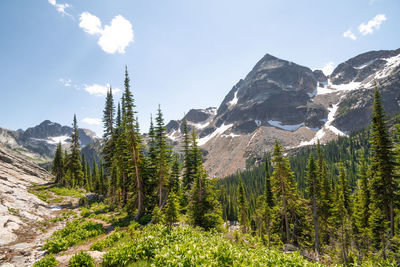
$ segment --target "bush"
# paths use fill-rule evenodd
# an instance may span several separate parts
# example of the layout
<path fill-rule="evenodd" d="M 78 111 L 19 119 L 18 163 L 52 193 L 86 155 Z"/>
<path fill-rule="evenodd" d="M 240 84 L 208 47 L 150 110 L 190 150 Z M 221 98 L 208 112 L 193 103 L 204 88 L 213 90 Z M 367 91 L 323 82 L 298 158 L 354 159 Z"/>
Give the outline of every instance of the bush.
<path fill-rule="evenodd" d="M 50 255 L 46 255 L 45 257 L 38 261 L 34 263 L 33 267 L 50 267 L 57 266 L 58 264 L 58 262 L 52 254 L 48 254 Z"/>
<path fill-rule="evenodd" d="M 43 247 L 46 250 L 51 253 L 57 253 L 66 249 L 78 243 L 79 242 L 88 238 L 97 236 L 105 232 L 104 228 L 101 224 L 90 221 L 75 220 L 72 223 L 68 221 L 66 227 L 58 231 L 54 232 L 50 238 L 48 239 Z"/>
<path fill-rule="evenodd" d="M 70 259 L 68 266 L 71 267 L 94 267 L 95 265 L 94 259 L 88 254 L 86 252 L 82 251 L 79 252 Z"/>
<path fill-rule="evenodd" d="M 114 232 L 106 238 L 102 240 L 100 240 L 92 244 L 90 248 L 92 250 L 102 251 L 103 249 L 108 248 L 114 245 L 117 241 L 126 236 L 126 232 Z"/>
<path fill-rule="evenodd" d="M 169 230 L 167 227 L 160 225 L 149 225 L 139 229 L 128 229 L 136 233 L 130 236 L 130 239 L 123 239 L 118 242 L 116 246 L 109 250 L 103 257 L 103 266 L 129 266 L 133 263 L 143 262 L 158 266 L 322 266 L 317 263 L 308 262 L 297 252 L 289 254 L 285 254 L 280 251 L 268 248 L 258 243 L 240 244 L 232 242 L 224 238 L 223 234 L 213 231 L 207 232 L 197 228 L 187 227 L 173 227 Z"/>

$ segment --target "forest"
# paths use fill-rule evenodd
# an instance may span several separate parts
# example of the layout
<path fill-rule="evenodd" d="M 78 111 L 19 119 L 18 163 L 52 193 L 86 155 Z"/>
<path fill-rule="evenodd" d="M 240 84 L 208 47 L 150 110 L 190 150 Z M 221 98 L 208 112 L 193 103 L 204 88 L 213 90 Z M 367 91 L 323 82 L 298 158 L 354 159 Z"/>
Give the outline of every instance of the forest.
<path fill-rule="evenodd" d="M 399 187 L 400 161 L 400 128 L 399 117 L 386 118 L 379 90 L 375 89 L 371 124 L 369 128 L 324 144 L 307 147 L 288 156 L 277 140 L 272 152 L 265 155 L 263 162 L 231 176 L 219 179 L 207 177 L 195 130 L 189 131 L 185 122 L 182 140 L 182 152 L 174 154 L 169 146 L 162 110 L 159 106 L 155 118 L 150 118 L 150 128 L 147 134 L 141 135 L 128 72 L 126 68 L 123 95 L 117 105 L 113 98 L 112 87 L 108 90 L 103 115 L 104 132 L 101 164 L 89 164 L 81 153 L 77 121 L 75 115 L 73 121 L 74 132 L 71 138 L 72 144 L 69 150 L 64 152 L 60 143 L 57 148 L 52 169 L 56 184 L 70 188 L 81 188 L 102 196 L 106 204 L 114 208 L 125 210 L 133 221 L 150 228 L 144 228 L 156 236 L 157 225 L 164 225 L 168 231 L 174 231 L 177 236 L 182 226 L 187 225 L 201 229 L 206 237 L 210 233 L 222 233 L 231 231 L 229 225 L 238 222 L 238 230 L 234 231 L 234 240 L 255 240 L 264 249 L 263 253 L 275 253 L 290 244 L 300 251 L 308 251 L 308 260 L 326 264 L 398 266 L 400 262 L 400 200 Z M 218 243 L 214 237 L 208 236 L 205 242 Z M 234 260 L 229 266 L 241 265 Z"/>

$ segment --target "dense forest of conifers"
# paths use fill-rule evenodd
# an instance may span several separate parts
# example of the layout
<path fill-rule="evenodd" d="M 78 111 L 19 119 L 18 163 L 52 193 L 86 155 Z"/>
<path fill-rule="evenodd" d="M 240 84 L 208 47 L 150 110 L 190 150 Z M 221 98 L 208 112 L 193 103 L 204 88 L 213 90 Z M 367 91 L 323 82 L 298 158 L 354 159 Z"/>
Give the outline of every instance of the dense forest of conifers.
<path fill-rule="evenodd" d="M 202 163 L 202 155 L 197 144 L 195 130 L 189 131 L 184 122 L 183 145 L 181 154 L 174 154 L 167 143 L 167 132 L 160 107 L 157 112 L 154 123 L 151 117 L 150 129 L 145 137 L 140 132 L 127 69 L 124 82 L 125 89 L 116 109 L 111 88 L 107 94 L 103 117 L 104 127 L 102 161 L 100 165 L 89 166 L 80 150 L 77 122 L 75 116 L 73 122 L 74 132 L 71 138 L 72 144 L 69 151 L 63 151 L 60 143 L 57 149 L 53 164 L 53 171 L 56 183 L 69 187 L 81 187 L 104 196 L 107 203 L 126 210 L 132 215 L 132 219 L 144 224 L 162 222 L 170 226 L 179 221 L 208 230 L 214 228 L 221 230 L 223 221 L 239 221 L 241 235 L 251 235 L 262 240 L 266 246 L 279 246 L 284 243 L 293 244 L 301 248 L 315 251 L 315 259 L 329 257 L 331 262 L 343 263 L 362 262 L 366 259 L 378 261 L 386 260 L 400 262 L 400 209 L 398 175 L 400 171 L 400 124 L 393 124 L 390 131 L 386 120 L 378 89 L 375 93 L 371 128 L 325 144 L 307 148 L 293 156 L 287 157 L 277 140 L 273 150 L 265 156 L 264 163 L 218 181 L 208 177 Z"/>

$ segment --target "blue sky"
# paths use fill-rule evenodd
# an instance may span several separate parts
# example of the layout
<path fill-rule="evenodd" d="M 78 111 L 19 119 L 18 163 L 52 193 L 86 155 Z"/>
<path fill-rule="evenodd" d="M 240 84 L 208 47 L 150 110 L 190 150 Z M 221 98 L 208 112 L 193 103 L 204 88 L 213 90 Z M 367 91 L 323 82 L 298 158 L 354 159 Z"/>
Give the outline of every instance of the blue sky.
<path fill-rule="evenodd" d="M 124 67 L 128 66 L 142 131 L 147 131 L 150 113 L 155 113 L 159 103 L 165 115 L 165 121 L 181 118 L 190 108 L 204 108 L 218 105 L 236 82 L 245 76 L 266 53 L 313 68 L 332 67 L 360 53 L 372 50 L 400 48 L 400 1 L 394 0 L 313 1 L 221 0 L 161 0 L 155 1 L 111 0 L 45 0 L 27 1 L 1 0 L 0 5 L 0 54 L 1 70 L 0 127 L 15 129 L 33 126 L 47 119 L 69 126 L 72 122 L 73 114 L 77 114 L 79 126 L 92 129 L 101 134 L 103 126 L 95 124 L 101 119 L 104 102 L 103 90 L 108 83 L 117 89 L 123 89 Z M 122 95 L 117 92 L 114 98 L 119 99 Z"/>

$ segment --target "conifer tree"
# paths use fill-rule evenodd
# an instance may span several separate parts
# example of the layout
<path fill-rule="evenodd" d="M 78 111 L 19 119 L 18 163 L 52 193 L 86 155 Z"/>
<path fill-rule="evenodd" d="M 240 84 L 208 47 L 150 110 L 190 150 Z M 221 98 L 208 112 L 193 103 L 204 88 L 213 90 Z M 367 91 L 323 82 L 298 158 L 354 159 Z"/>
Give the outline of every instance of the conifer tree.
<path fill-rule="evenodd" d="M 269 168 L 269 163 L 267 155 L 265 158 L 265 197 L 266 204 L 270 207 L 268 208 L 272 208 L 274 204 L 273 199 L 272 189 L 271 186 L 271 180 Z"/>
<path fill-rule="evenodd" d="M 314 154 L 310 153 L 307 169 L 308 169 L 307 174 L 308 193 L 311 199 L 312 207 L 312 214 L 314 226 L 315 246 L 315 250 L 318 255 L 320 253 L 319 234 L 319 230 L 318 215 L 319 211 L 317 203 L 320 198 L 320 183 L 318 179 L 317 170 L 313 155 Z"/>
<path fill-rule="evenodd" d="M 130 152 L 131 156 L 131 160 L 133 167 L 136 186 L 137 198 L 137 210 L 136 219 L 138 219 L 143 215 L 144 209 L 144 199 L 143 180 L 141 176 L 139 171 L 141 158 L 139 153 L 140 149 L 139 134 L 136 130 L 138 128 L 135 119 L 135 113 L 134 109 L 135 107 L 133 97 L 130 91 L 130 80 L 126 66 L 125 73 L 125 79 L 124 84 L 125 88 L 123 102 L 123 122 L 127 136 L 130 140 L 127 142 Z M 126 199 L 126 192 L 124 196 Z M 128 176 L 126 176 L 127 181 Z"/>
<path fill-rule="evenodd" d="M 173 224 L 174 223 L 178 221 L 179 215 L 179 203 L 176 195 L 175 192 L 170 192 L 168 197 L 165 209 L 164 220 L 168 227 L 171 228 Z"/>
<path fill-rule="evenodd" d="M 238 197 L 239 211 L 240 213 L 239 220 L 241 228 L 243 233 L 247 233 L 248 221 L 248 209 L 246 197 L 242 179 L 239 175 Z"/>
<path fill-rule="evenodd" d="M 192 145 L 191 150 L 192 166 L 195 166 L 194 173 L 194 181 L 191 193 L 189 207 L 189 219 L 192 225 L 201 227 L 207 230 L 219 227 L 222 223 L 222 213 L 220 204 L 217 198 L 215 186 L 211 180 L 207 179 L 207 174 L 202 164 L 202 156 L 197 144 L 195 131 L 192 129 Z"/>
<path fill-rule="evenodd" d="M 396 189 L 396 185 L 394 177 L 394 170 L 392 149 L 392 145 L 388 133 L 385 115 L 381 100 L 381 96 L 377 88 L 374 97 L 371 130 L 371 179 L 371 199 L 374 203 L 374 207 L 382 210 L 385 215 L 387 221 L 390 222 L 390 237 L 394 237 L 394 202 Z M 377 214 L 380 212 L 374 212 Z"/>
<path fill-rule="evenodd" d="M 63 178 L 64 180 L 64 161 L 61 143 L 61 141 L 57 146 L 54 159 L 53 162 L 52 168 L 52 172 L 55 177 L 55 183 L 58 184 L 62 184 L 64 183 Z"/>
<path fill-rule="evenodd" d="M 160 210 L 163 207 L 166 196 L 166 192 L 165 188 L 168 182 L 169 177 L 170 173 L 169 165 L 170 159 L 170 152 L 167 146 L 166 135 L 166 130 L 163 117 L 160 106 L 159 105 L 156 120 L 155 134 L 157 147 L 157 170 L 158 182 L 159 202 L 159 206 Z"/>
<path fill-rule="evenodd" d="M 368 226 L 368 222 L 370 213 L 369 209 L 370 201 L 370 191 L 368 185 L 369 183 L 367 171 L 367 164 L 363 155 L 361 155 L 360 163 L 361 163 L 358 175 L 359 178 L 357 184 L 358 188 L 355 199 L 355 205 L 354 203 L 355 208 L 354 212 L 355 224 L 359 233 L 365 237 L 369 233 L 367 232 Z"/>
<path fill-rule="evenodd" d="M 111 85 L 107 93 L 105 107 L 103 113 L 103 119 L 104 131 L 103 135 L 104 145 L 102 153 L 104 161 L 104 166 L 107 171 L 111 167 L 112 161 L 112 154 L 114 150 L 114 142 L 113 138 L 114 132 L 114 118 L 115 108 L 113 98 L 112 90 Z"/>
<path fill-rule="evenodd" d="M 173 192 L 178 197 L 180 193 L 180 180 L 179 180 L 181 168 L 180 167 L 179 159 L 177 155 L 174 156 L 172 167 L 171 170 L 171 175 L 169 180 L 168 187 L 169 192 Z"/>
<path fill-rule="evenodd" d="M 341 161 L 339 164 L 339 182 L 340 180 L 339 189 L 340 190 L 342 197 L 343 195 L 343 204 L 349 214 L 351 214 L 351 209 L 350 202 L 351 204 L 350 196 L 350 192 L 348 180 L 345 173 L 343 164 Z"/>
<path fill-rule="evenodd" d="M 184 164 L 183 183 L 182 187 L 183 186 L 184 190 L 190 190 L 193 182 L 193 167 L 191 164 L 192 160 L 191 158 L 190 147 L 191 145 L 190 136 L 187 125 L 186 119 L 184 119 L 183 122 L 183 149 L 184 161 L 183 166 Z"/>
<path fill-rule="evenodd" d="M 293 181 L 293 174 L 290 168 L 289 161 L 283 155 L 282 148 L 276 139 L 273 151 L 273 175 L 271 179 L 272 185 L 272 189 L 275 195 L 280 207 L 282 207 L 281 211 L 283 216 L 283 227 L 285 234 L 283 240 L 288 243 L 290 242 L 289 215 L 289 209 L 288 204 L 295 201 L 295 195 Z"/>
<path fill-rule="evenodd" d="M 77 122 L 76 115 L 74 115 L 73 124 L 73 132 L 71 136 L 71 146 L 70 150 L 71 152 L 69 156 L 69 165 L 68 167 L 71 175 L 72 183 L 73 186 L 78 186 L 82 185 L 84 177 L 82 170 L 80 150 L 79 135 Z"/>

